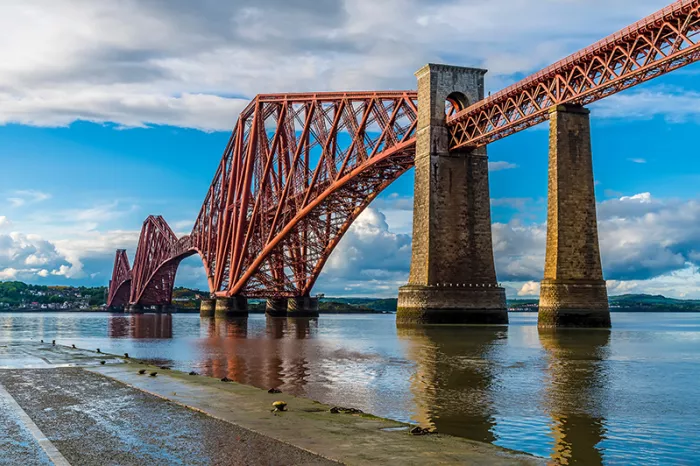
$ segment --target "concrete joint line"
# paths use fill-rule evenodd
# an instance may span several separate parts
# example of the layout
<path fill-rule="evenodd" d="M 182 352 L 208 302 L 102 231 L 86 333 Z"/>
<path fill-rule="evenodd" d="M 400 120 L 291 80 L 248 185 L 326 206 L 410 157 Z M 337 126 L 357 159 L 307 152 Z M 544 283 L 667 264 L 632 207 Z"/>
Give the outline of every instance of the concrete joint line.
<path fill-rule="evenodd" d="M 65 459 L 59 451 L 41 431 L 38 427 L 10 394 L 6 390 L 2 384 L 0 384 L 0 397 L 5 398 L 12 409 L 13 408 L 16 412 L 18 417 L 29 431 L 54 465 L 59 466 L 71 466 L 69 462 Z"/>

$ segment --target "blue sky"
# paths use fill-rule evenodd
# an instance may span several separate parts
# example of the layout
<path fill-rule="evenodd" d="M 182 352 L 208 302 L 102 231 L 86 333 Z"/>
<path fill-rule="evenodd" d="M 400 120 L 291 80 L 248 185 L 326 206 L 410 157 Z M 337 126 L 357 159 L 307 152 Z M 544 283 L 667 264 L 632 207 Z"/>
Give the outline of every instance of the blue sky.
<path fill-rule="evenodd" d="M 328 2 L 322 9 L 312 1 L 204 2 L 195 10 L 185 1 L 122 2 L 113 4 L 59 0 L 55 2 L 9 1 L 0 6 L 0 25 L 6 32 L 0 41 L 4 61 L 0 65 L 0 280 L 17 279 L 35 283 L 101 285 L 110 278 L 114 249 L 124 246 L 133 257 L 141 223 L 148 214 L 160 214 L 182 235 L 190 230 L 239 111 L 256 92 L 415 88 L 413 72 L 428 61 L 489 68 L 487 90 L 495 91 L 668 4 L 667 0 L 589 2 L 498 0 L 387 1 L 380 4 L 366 0 Z M 604 270 L 611 293 L 644 292 L 699 298 L 700 206 L 697 189 L 700 173 L 696 145 L 700 112 L 699 66 L 692 66 L 591 106 L 594 164 Z M 547 124 L 489 145 L 494 246 L 498 273 L 511 297 L 536 295 L 543 268 L 547 181 Z M 393 296 L 408 277 L 413 175 L 411 171 L 387 190 L 354 225 L 329 262 L 315 290 L 326 294 Z M 178 285 L 206 287 L 203 269 L 195 256 L 183 263 L 178 274 Z"/>

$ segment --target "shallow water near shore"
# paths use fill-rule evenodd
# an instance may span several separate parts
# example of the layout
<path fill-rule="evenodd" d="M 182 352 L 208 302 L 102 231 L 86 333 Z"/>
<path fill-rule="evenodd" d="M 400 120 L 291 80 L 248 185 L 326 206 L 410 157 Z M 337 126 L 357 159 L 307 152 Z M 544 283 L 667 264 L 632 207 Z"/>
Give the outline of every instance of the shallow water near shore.
<path fill-rule="evenodd" d="M 204 319 L 195 314 L 143 315 L 67 313 L 4 313 L 0 315 L 0 344 L 23 340 L 56 339 L 58 343 L 143 358 L 178 369 L 231 379 L 262 388 L 279 387 L 282 391 L 341 406 L 359 408 L 369 413 L 436 428 L 441 432 L 487 442 L 551 458 L 562 464 L 693 464 L 700 453 L 700 314 L 652 313 L 612 313 L 613 330 L 574 330 L 555 334 L 537 332 L 535 313 L 510 313 L 511 325 L 500 327 L 439 327 L 397 331 L 393 315 L 323 315 L 318 319 L 271 319 L 254 314 L 244 321 Z"/>

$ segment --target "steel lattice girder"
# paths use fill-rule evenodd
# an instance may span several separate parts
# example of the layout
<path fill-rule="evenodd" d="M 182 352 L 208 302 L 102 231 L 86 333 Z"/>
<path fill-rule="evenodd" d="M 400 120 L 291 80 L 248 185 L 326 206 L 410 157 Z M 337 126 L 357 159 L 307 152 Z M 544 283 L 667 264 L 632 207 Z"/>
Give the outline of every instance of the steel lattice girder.
<path fill-rule="evenodd" d="M 400 92 L 373 92 L 260 95 L 243 111 L 235 129 L 191 235 L 209 268 L 211 287 L 220 295 L 244 294 L 248 296 L 291 296 L 308 294 L 330 253 L 354 220 L 378 193 L 413 165 L 417 112 L 415 91 Z"/>
<path fill-rule="evenodd" d="M 193 248 L 189 236 L 179 239 L 161 216 L 149 216 L 143 224 L 133 265 L 131 291 L 129 302 L 149 305 L 170 304 L 176 271 L 181 260 L 197 251 Z"/>
<path fill-rule="evenodd" d="M 447 120 L 450 131 L 450 145 L 452 149 L 482 146 L 547 120 L 549 108 L 566 103 L 586 105 L 699 60 L 700 56 L 700 0 L 680 0 L 648 17 L 459 112 Z"/>
<path fill-rule="evenodd" d="M 125 249 L 118 249 L 116 253 L 112 277 L 109 283 L 107 306 L 111 307 L 116 306 L 123 306 L 128 303 L 130 294 L 131 274 L 131 270 Z"/>

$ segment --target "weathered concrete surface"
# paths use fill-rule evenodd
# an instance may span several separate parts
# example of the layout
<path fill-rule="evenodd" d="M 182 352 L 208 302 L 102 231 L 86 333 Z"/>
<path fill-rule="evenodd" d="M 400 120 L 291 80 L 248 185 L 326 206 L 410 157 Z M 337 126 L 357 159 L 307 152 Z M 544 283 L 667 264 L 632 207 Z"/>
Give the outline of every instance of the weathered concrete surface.
<path fill-rule="evenodd" d="M 472 151 L 449 152 L 449 132 L 445 123 L 445 101 L 449 99 L 467 106 L 484 98 L 484 78 L 485 70 L 430 64 L 417 71 L 419 103 L 416 144 L 412 258 L 409 283 L 399 291 L 397 325 L 441 323 L 507 323 L 505 291 L 497 286 L 492 246 L 489 185 L 488 178 L 488 159 L 485 147 Z"/>
<path fill-rule="evenodd" d="M 405 430 L 398 431 L 386 430 L 407 427 L 401 423 L 372 416 L 335 414 L 329 412 L 330 407 L 314 401 L 283 394 L 271 394 L 253 387 L 232 383 L 224 383 L 215 379 L 189 375 L 175 371 L 160 372 L 156 379 L 137 375 L 138 363 L 118 366 L 98 367 L 89 369 L 116 379 L 129 385 L 204 412 L 237 425 L 346 464 L 395 464 L 400 465 L 449 464 L 545 464 L 540 459 L 503 449 L 492 445 L 444 435 L 412 436 Z M 288 412 L 275 414 L 270 411 L 271 403 L 279 399 L 288 402 Z"/>
<path fill-rule="evenodd" d="M 21 422 L 13 411 L 8 400 L 0 396 L 0 465 L 12 465 L 21 464 L 25 466 L 45 465 L 49 465 L 53 464 L 48 457 L 43 451 L 26 426 Z"/>
<path fill-rule="evenodd" d="M 406 430 L 388 431 L 382 429 L 405 428 L 403 424 L 367 415 L 330 414 L 328 406 L 307 399 L 281 394 L 271 394 L 255 388 L 148 366 L 131 360 L 122 364 L 118 358 L 49 345 L 11 345 L 7 350 L 24 357 L 26 362 L 34 357 L 34 367 L 70 364 L 70 356 L 74 355 L 84 368 L 63 368 L 44 370 L 0 370 L 0 381 L 60 452 L 73 464 L 330 464 L 330 460 L 351 464 L 544 464 L 544 460 L 486 444 L 443 435 L 411 436 Z M 271 413 L 271 402 L 284 399 L 289 405 L 289 412 Z M 157 377 L 137 374 L 140 369 L 159 371 Z M 107 360 L 110 364 L 100 365 L 99 360 Z"/>
<path fill-rule="evenodd" d="M 0 372 L 0 381 L 66 459 L 73 464 L 165 465 L 180 464 L 204 465 L 217 464 L 258 464 L 262 465 L 309 464 L 325 465 L 333 462 L 226 422 L 163 400 L 108 378 L 77 368 L 62 368 L 54 370 L 9 370 Z"/>
<path fill-rule="evenodd" d="M 214 317 L 215 313 L 215 309 L 216 299 L 204 298 L 200 300 L 200 317 Z"/>
<path fill-rule="evenodd" d="M 289 297 L 287 307 L 287 317 L 319 317 L 318 302 L 318 298 L 307 296 L 301 296 L 290 298 Z"/>
<path fill-rule="evenodd" d="M 286 317 L 287 313 L 288 299 L 286 298 L 268 298 L 266 301 L 266 314 L 272 317 Z"/>
<path fill-rule="evenodd" d="M 215 317 L 231 317 L 236 318 L 248 316 L 248 312 L 247 299 L 241 295 L 228 298 L 216 298 L 215 309 Z"/>
<path fill-rule="evenodd" d="M 541 285 L 538 326 L 542 328 L 571 327 L 611 327 L 606 287 L 602 272 L 598 238 L 590 130 L 589 111 L 583 107 L 561 105 L 550 111 L 550 134 L 547 239 L 544 281 Z"/>

